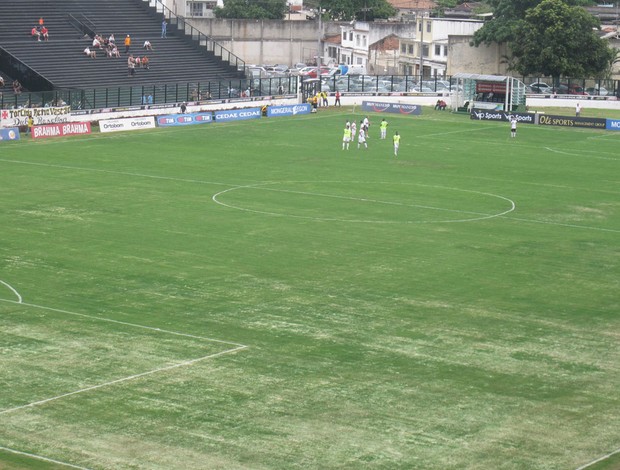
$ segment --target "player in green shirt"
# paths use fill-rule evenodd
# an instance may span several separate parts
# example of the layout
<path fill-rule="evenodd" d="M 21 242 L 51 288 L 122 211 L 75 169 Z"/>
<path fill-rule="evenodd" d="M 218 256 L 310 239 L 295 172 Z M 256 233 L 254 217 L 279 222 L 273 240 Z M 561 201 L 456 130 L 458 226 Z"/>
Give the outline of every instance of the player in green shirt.
<path fill-rule="evenodd" d="M 343 137 L 342 150 L 346 149 L 349 150 L 349 145 L 351 141 L 351 129 L 349 124 L 347 123 L 346 128 L 345 126 Z"/>
<path fill-rule="evenodd" d="M 399 145 L 400 141 L 400 137 L 401 137 L 397 131 L 396 131 L 393 137 L 394 153 L 395 156 L 399 155 L 398 154 Z"/>
<path fill-rule="evenodd" d="M 380 139 L 381 139 L 385 140 L 386 138 L 388 123 L 385 119 L 384 117 L 380 124 Z"/>

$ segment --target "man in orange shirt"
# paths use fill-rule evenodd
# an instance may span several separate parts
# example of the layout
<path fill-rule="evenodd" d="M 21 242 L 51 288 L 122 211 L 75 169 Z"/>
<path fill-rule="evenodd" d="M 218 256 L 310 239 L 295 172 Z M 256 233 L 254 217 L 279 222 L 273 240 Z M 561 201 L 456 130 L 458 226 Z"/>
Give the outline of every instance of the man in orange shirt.
<path fill-rule="evenodd" d="M 131 43 L 131 39 L 129 34 L 128 33 L 124 41 L 125 49 L 125 53 L 128 53 L 130 49 Z"/>

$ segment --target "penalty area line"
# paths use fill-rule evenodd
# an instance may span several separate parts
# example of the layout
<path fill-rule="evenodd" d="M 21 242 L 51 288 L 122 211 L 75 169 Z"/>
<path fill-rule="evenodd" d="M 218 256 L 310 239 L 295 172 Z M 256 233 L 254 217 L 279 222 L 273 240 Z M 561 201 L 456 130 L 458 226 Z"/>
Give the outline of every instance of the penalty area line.
<path fill-rule="evenodd" d="M 590 467 L 615 455 L 619 453 L 620 453 L 620 448 L 614 451 L 607 454 L 599 458 L 579 467 L 575 470 L 583 470 Z"/>
<path fill-rule="evenodd" d="M 0 446 L 0 451 L 3 451 L 39 460 L 71 468 L 82 470 L 91 470 L 86 467 L 83 467 L 65 462 L 49 458 L 39 455 L 21 451 L 14 449 Z"/>
<path fill-rule="evenodd" d="M 4 281 L 0 280 L 0 284 L 4 285 L 5 286 L 14 293 L 18 300 L 18 301 L 16 302 L 21 304 L 23 301 L 22 296 L 18 293 L 19 292 L 10 285 Z"/>
<path fill-rule="evenodd" d="M 12 408 L 0 410 L 0 415 L 8 414 L 17 411 L 38 406 L 67 397 L 84 393 L 106 387 L 134 380 L 154 374 L 171 370 L 178 368 L 192 365 L 199 362 L 221 356 L 227 354 L 231 354 L 244 349 L 248 349 L 248 346 L 239 346 L 234 348 L 226 350 L 178 363 L 125 377 L 84 388 L 59 395 Z"/>

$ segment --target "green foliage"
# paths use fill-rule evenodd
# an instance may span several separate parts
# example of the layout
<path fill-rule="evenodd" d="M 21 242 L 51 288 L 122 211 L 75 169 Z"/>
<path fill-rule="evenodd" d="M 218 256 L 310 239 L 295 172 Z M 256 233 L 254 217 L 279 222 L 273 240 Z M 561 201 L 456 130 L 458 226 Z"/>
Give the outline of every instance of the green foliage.
<path fill-rule="evenodd" d="M 283 19 L 288 9 L 286 0 L 226 0 L 223 8 L 215 8 L 214 13 L 217 18 L 257 19 L 274 19 L 276 20 Z"/>
<path fill-rule="evenodd" d="M 612 59 L 613 53 L 605 41 L 600 39 L 593 30 L 598 26 L 598 20 L 579 6 L 570 6 L 562 0 L 543 0 L 540 4 L 527 12 L 525 20 L 518 23 L 516 39 L 510 44 L 516 60 L 516 70 L 525 75 L 540 74 L 558 77 L 562 75 L 580 77 L 598 75 L 605 70 Z"/>
<path fill-rule="evenodd" d="M 330 18 L 336 21 L 349 21 L 353 20 L 368 21 L 372 21 L 376 19 L 385 19 L 397 15 L 397 10 L 393 7 L 385 0 L 334 0 L 329 2 L 323 2 L 321 6 Z"/>

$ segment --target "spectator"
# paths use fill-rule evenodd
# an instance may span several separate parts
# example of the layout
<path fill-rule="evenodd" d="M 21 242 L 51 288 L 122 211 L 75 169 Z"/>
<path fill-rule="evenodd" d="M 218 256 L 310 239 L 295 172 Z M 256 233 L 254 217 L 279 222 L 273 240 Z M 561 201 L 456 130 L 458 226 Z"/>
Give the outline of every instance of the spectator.
<path fill-rule="evenodd" d="M 143 49 L 152 51 L 153 49 L 151 44 L 149 40 L 145 40 L 143 45 Z"/>
<path fill-rule="evenodd" d="M 109 35 L 108 42 L 111 44 L 115 44 L 115 38 L 113 33 Z"/>
<path fill-rule="evenodd" d="M 131 77 L 135 76 L 135 65 L 133 55 L 130 54 L 127 61 L 128 69 L 128 76 Z"/>
<path fill-rule="evenodd" d="M 167 24 L 165 19 L 163 19 L 161 27 L 161 38 L 167 38 Z"/>
<path fill-rule="evenodd" d="M 41 16 L 38 21 L 39 25 L 39 26 L 43 26 L 44 24 L 44 20 Z"/>
<path fill-rule="evenodd" d="M 139 56 L 135 56 L 137 57 L 134 57 L 134 63 L 137 67 L 141 67 L 141 58 Z"/>
<path fill-rule="evenodd" d="M 95 59 L 96 57 L 96 51 L 92 50 L 87 46 L 84 50 L 83 53 L 88 57 Z"/>
<path fill-rule="evenodd" d="M 125 48 L 125 52 L 126 54 L 129 53 L 130 48 L 131 44 L 131 39 L 129 34 L 128 33 L 124 41 Z"/>
<path fill-rule="evenodd" d="M 186 112 L 187 107 L 185 102 L 183 102 L 180 107 L 180 111 L 182 115 L 183 114 Z"/>
<path fill-rule="evenodd" d="M 92 47 L 93 49 L 97 48 L 101 49 L 102 47 L 101 41 L 99 35 L 95 35 L 92 42 Z"/>
<path fill-rule="evenodd" d="M 43 26 L 42 27 L 40 32 L 42 37 L 44 41 L 48 41 L 49 37 L 49 35 L 47 27 Z"/>
<path fill-rule="evenodd" d="M 141 62 L 142 68 L 149 70 L 149 59 L 147 56 L 143 56 Z"/>
<path fill-rule="evenodd" d="M 14 94 L 18 95 L 21 94 L 22 90 L 22 86 L 18 80 L 17 79 L 13 81 L 12 86 Z"/>
<path fill-rule="evenodd" d="M 437 110 L 442 110 L 442 111 L 446 109 L 447 105 L 445 101 L 441 99 L 439 99 L 436 104 L 434 109 Z"/>
<path fill-rule="evenodd" d="M 31 31 L 31 36 L 32 38 L 38 40 L 36 41 L 41 41 L 41 34 L 37 26 L 34 26 Z"/>
<path fill-rule="evenodd" d="M 147 103 L 150 105 L 154 104 L 153 103 L 153 97 L 150 93 L 147 98 Z"/>
<path fill-rule="evenodd" d="M 0 78 L 0 88 L 3 88 L 5 86 L 5 82 L 3 77 L 1 75 Z"/>
<path fill-rule="evenodd" d="M 120 58 L 120 53 L 118 50 L 117 46 L 114 44 L 110 43 L 108 47 L 108 57 L 113 58 Z"/>

